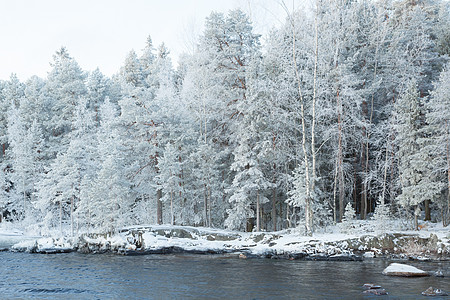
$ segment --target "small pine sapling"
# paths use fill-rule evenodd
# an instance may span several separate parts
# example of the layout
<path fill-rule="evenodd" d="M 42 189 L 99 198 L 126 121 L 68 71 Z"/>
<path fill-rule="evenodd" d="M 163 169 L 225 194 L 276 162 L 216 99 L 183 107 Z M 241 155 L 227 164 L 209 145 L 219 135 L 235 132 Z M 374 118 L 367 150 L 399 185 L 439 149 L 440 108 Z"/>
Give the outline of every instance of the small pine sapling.
<path fill-rule="evenodd" d="M 387 205 L 383 202 L 379 200 L 377 202 L 373 217 L 373 220 L 375 220 L 375 227 L 376 231 L 382 233 L 386 232 L 389 228 L 390 218 L 391 220 L 390 215 L 389 206 Z"/>
<path fill-rule="evenodd" d="M 343 219 L 341 224 L 340 225 L 341 231 L 345 233 L 351 233 L 353 230 L 354 226 L 354 222 L 356 219 L 356 213 L 351 203 L 348 203 L 345 208 L 345 211 Z"/>

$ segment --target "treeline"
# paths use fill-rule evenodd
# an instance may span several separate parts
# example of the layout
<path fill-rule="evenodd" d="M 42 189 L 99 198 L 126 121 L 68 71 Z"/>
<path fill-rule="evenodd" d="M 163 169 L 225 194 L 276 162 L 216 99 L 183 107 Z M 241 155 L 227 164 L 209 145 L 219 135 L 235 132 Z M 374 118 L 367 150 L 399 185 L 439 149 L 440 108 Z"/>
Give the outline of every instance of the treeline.
<path fill-rule="evenodd" d="M 447 62 L 450 54 L 450 12 L 448 2 L 428 0 L 384 1 L 314 1 L 311 10 L 288 11 L 284 26 L 273 29 L 261 47 L 261 36 L 254 32 L 249 18 L 241 10 L 210 14 L 194 53 L 183 55 L 175 71 L 168 56 L 169 50 L 162 44 L 155 49 L 149 37 L 143 51 L 129 53 L 119 72 L 110 79 L 98 71 L 84 72 L 64 47 L 55 53 L 47 79 L 32 77 L 22 84 L 13 73 L 9 81 L 0 81 L 0 140 L 1 146 L 0 207 L 6 220 L 19 221 L 45 234 L 59 231 L 69 234 L 94 230 L 109 232 L 126 225 L 152 223 L 220 227 L 242 230 L 277 230 L 300 225 L 308 235 L 318 228 L 343 220 L 346 205 L 350 203 L 362 220 L 375 212 L 400 217 L 422 217 L 450 223 L 450 186 L 450 66 Z"/>

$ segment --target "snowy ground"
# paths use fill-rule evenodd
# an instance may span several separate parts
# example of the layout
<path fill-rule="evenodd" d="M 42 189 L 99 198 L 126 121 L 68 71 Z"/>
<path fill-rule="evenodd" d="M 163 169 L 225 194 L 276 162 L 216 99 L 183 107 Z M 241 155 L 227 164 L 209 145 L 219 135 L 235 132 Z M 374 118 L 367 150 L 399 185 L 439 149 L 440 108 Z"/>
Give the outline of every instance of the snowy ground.
<path fill-rule="evenodd" d="M 36 237 L 0 224 L 0 248 L 4 248 L 14 251 L 23 251 L 49 253 L 76 251 L 87 253 L 115 252 L 129 255 L 159 253 L 186 252 L 199 253 L 234 253 L 242 258 L 255 256 L 264 257 L 297 259 L 295 258 L 348 260 L 389 255 L 395 255 L 400 258 L 431 259 L 449 260 L 450 256 L 450 228 L 444 228 L 441 224 L 423 223 L 421 231 L 408 231 L 382 232 L 373 230 L 375 223 L 368 221 L 356 221 L 349 227 L 334 226 L 321 233 L 316 233 L 312 237 L 304 236 L 296 229 L 273 232 L 259 232 L 247 233 L 199 227 L 160 225 L 143 225 L 124 228 L 121 232 L 113 236 L 97 235 L 82 235 L 76 238 L 66 238 Z"/>
<path fill-rule="evenodd" d="M 12 246 L 20 242 L 33 241 L 41 237 L 39 237 L 24 233 L 23 231 L 9 227 L 10 226 L 4 226 L 5 223 L 0 223 L 0 225 L 4 225 L 0 227 L 0 250 L 7 250 L 12 248 Z"/>

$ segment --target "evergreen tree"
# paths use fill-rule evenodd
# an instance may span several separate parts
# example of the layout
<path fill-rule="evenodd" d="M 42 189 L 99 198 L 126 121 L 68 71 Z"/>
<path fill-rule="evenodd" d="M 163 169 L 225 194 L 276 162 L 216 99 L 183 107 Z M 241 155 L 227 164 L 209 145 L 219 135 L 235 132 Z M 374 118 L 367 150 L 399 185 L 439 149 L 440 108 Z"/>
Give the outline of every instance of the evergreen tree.
<path fill-rule="evenodd" d="M 426 135 L 425 146 L 424 150 L 431 159 L 429 161 L 427 177 L 429 178 L 436 193 L 435 198 L 441 210 L 441 216 L 444 226 L 450 224 L 450 156 L 450 112 L 448 108 L 450 107 L 450 63 L 449 62 L 442 72 L 438 81 L 435 85 L 435 90 L 432 92 L 430 101 L 427 105 L 428 110 L 426 115 L 427 125 L 424 130 Z"/>
<path fill-rule="evenodd" d="M 14 217 L 22 220 L 29 216 L 33 215 L 33 201 L 32 197 L 35 191 L 36 179 L 39 173 L 39 154 L 42 143 L 42 136 L 35 121 L 29 128 L 26 128 L 24 120 L 24 112 L 19 108 L 12 106 L 8 113 L 8 135 L 9 147 L 7 152 L 12 169 L 8 176 L 12 186 L 10 190 L 10 204 L 7 209 L 14 214 Z"/>
<path fill-rule="evenodd" d="M 120 77 L 123 81 L 123 83 L 130 85 L 134 87 L 141 87 L 144 83 L 145 78 L 142 71 L 142 67 L 140 62 L 135 51 L 130 51 L 125 60 L 124 66 L 120 70 Z"/>
<path fill-rule="evenodd" d="M 376 223 L 376 226 L 377 230 L 383 233 L 387 230 L 388 230 L 390 225 L 389 223 L 390 219 L 390 215 L 389 206 L 381 201 L 378 201 L 375 210 L 373 217 Z"/>
<path fill-rule="evenodd" d="M 99 129 L 97 138 L 99 159 L 99 168 L 88 197 L 85 198 L 85 204 L 88 223 L 101 232 L 112 232 L 131 222 L 131 211 L 133 199 L 130 194 L 130 186 L 125 169 L 125 158 L 118 123 L 117 111 L 113 104 L 107 98 L 101 108 L 101 125 Z"/>
<path fill-rule="evenodd" d="M 4 157 L 8 143 L 8 134 L 7 129 L 8 125 L 8 112 L 11 107 L 19 107 L 20 98 L 21 100 L 24 95 L 24 91 L 25 87 L 23 83 L 21 83 L 15 74 L 11 74 L 9 81 L 5 82 L 4 86 L 1 92 L 1 103 L 0 110 L 1 108 L 0 119 L 0 142 L 2 149 L 2 153 Z"/>
<path fill-rule="evenodd" d="M 58 222 L 54 219 L 59 215 L 59 226 L 62 235 L 63 231 L 62 225 L 63 221 L 70 219 L 70 227 L 71 235 L 74 236 L 75 230 L 79 228 L 80 223 L 80 219 L 76 217 L 77 211 L 80 207 L 80 192 L 82 188 L 83 178 L 88 177 L 92 178 L 92 175 L 95 171 L 97 157 L 95 151 L 95 126 L 93 113 L 87 109 L 87 99 L 83 98 L 79 100 L 76 108 L 74 121 L 72 125 L 73 130 L 69 134 L 69 144 L 65 152 L 60 152 L 56 158 L 51 164 L 44 175 L 43 179 L 40 183 L 39 196 L 39 207 L 44 211 L 54 212 L 53 216 L 48 215 L 44 223 L 44 227 L 51 227 Z M 54 207 L 57 203 L 58 208 Z"/>
<path fill-rule="evenodd" d="M 175 220 L 182 221 L 182 216 L 178 211 L 182 206 L 179 196 L 182 192 L 181 173 L 182 168 L 178 152 L 177 146 L 169 142 L 164 148 L 163 154 L 158 158 L 158 167 L 160 171 L 157 177 L 157 182 L 163 194 L 161 201 L 169 206 L 170 217 L 169 220 L 171 225 L 175 225 Z"/>
<path fill-rule="evenodd" d="M 424 149 L 424 144 L 425 140 L 421 128 L 424 123 L 419 94 L 416 82 L 412 81 L 403 95 L 396 103 L 395 108 L 396 116 L 397 120 L 396 125 L 396 143 L 398 147 L 398 156 L 399 160 L 398 164 L 400 176 L 401 188 L 401 193 L 397 198 L 398 202 L 407 209 L 414 206 L 416 212 L 419 205 L 426 200 L 432 200 L 436 192 L 436 188 L 429 179 L 427 175 L 427 171 L 431 158 Z M 415 213 L 415 229 L 418 225 L 417 220 L 417 213 Z"/>
<path fill-rule="evenodd" d="M 51 130 L 51 136 L 49 137 L 50 149 L 54 152 L 53 157 L 56 157 L 56 154 L 66 151 L 70 141 L 69 137 L 75 117 L 75 110 L 80 98 L 86 95 L 85 79 L 85 75 L 77 63 L 69 54 L 66 48 L 62 47 L 53 57 L 52 68 L 48 76 L 47 83 L 45 89 L 50 100 L 51 112 L 50 122 Z"/>
<path fill-rule="evenodd" d="M 356 213 L 351 203 L 347 203 L 342 221 L 342 222 L 340 225 L 342 229 L 345 233 L 352 233 L 354 226 L 354 222 L 356 219 Z"/>
<path fill-rule="evenodd" d="M 95 112 L 95 119 L 98 125 L 99 121 L 99 110 L 101 105 L 110 94 L 111 87 L 111 83 L 109 79 L 101 73 L 98 68 L 89 74 L 86 81 L 87 95 L 88 102 L 87 106 L 89 110 Z"/>

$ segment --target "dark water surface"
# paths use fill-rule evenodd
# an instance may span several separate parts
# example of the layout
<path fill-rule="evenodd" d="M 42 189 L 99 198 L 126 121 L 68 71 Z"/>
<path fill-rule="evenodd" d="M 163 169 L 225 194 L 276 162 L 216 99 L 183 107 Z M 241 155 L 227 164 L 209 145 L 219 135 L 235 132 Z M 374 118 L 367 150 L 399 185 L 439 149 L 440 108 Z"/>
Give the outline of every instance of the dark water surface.
<path fill-rule="evenodd" d="M 431 286 L 450 291 L 450 278 L 427 277 L 423 278 L 402 278 L 382 276 L 381 272 L 391 261 L 379 259 L 367 260 L 363 262 L 300 261 L 260 259 L 240 259 L 221 256 L 189 255 L 167 255 L 125 256 L 101 254 L 97 255 L 85 255 L 76 253 L 49 255 L 20 253 L 0 252 L 0 299 L 204 299 L 427 299 L 420 293 Z M 448 275 L 450 262 L 405 262 L 427 271 L 443 270 Z M 363 295 L 361 286 L 365 283 L 374 283 L 380 285 L 389 292 L 389 296 L 371 296 Z M 439 299 L 450 299 L 448 296 Z"/>

